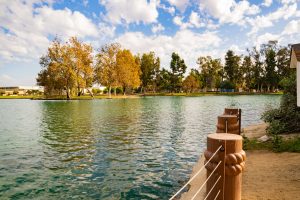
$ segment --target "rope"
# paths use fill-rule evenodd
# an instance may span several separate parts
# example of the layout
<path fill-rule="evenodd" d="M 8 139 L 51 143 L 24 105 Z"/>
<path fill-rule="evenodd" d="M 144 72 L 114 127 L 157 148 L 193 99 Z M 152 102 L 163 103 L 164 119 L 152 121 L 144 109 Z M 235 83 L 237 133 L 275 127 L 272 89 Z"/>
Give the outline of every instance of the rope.
<path fill-rule="evenodd" d="M 222 194 L 223 192 L 223 199 L 225 195 L 225 172 L 226 174 L 225 167 L 225 163 L 226 165 L 225 160 L 225 156 L 227 153 L 226 154 L 226 149 L 227 145 L 226 144 L 226 139 L 224 142 L 225 149 L 224 147 L 224 156 L 223 165 L 224 163 L 223 170 L 224 168 L 223 175 L 223 189 Z"/>
<path fill-rule="evenodd" d="M 206 200 L 214 188 L 220 179 L 221 177 L 220 175 L 219 177 L 215 183 L 212 187 L 210 191 L 208 193 L 204 199 L 205 200 Z"/>
<path fill-rule="evenodd" d="M 213 199 L 216 200 L 220 192 L 220 190 L 219 190 L 215 198 Z"/>
<path fill-rule="evenodd" d="M 192 198 L 191 200 L 194 200 L 195 198 L 202 189 L 207 182 L 216 170 L 218 167 L 222 162 L 223 161 L 219 161 L 219 162 L 215 168 L 211 173 L 204 183 L 202 185 L 200 188 Z"/>
<path fill-rule="evenodd" d="M 190 182 L 201 172 L 210 161 L 217 153 L 221 148 L 223 146 L 221 145 L 215 152 L 208 161 L 207 161 L 205 165 L 201 167 L 197 173 L 184 185 L 179 191 L 178 189 L 178 192 L 173 195 L 169 200 L 171 200 L 175 198 Z"/>

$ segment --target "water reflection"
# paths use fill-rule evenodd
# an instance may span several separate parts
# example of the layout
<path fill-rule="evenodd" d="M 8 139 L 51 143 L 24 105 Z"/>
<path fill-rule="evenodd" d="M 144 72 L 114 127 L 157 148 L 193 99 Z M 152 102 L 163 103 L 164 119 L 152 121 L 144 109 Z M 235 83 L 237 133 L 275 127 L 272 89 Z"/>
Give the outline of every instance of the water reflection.
<path fill-rule="evenodd" d="M 215 131 L 216 116 L 223 112 L 224 107 L 235 105 L 243 109 L 243 126 L 259 122 L 261 113 L 270 106 L 278 106 L 279 96 L 210 96 L 205 97 L 148 97 L 136 99 L 95 100 L 91 101 L 31 101 L 27 100 L 15 101 L 1 101 L 0 108 L 0 177 L 0 196 L 7 198 L 20 199 L 24 198 L 47 199 L 166 199 L 174 193 L 188 178 L 193 165 L 205 147 L 207 134 Z"/>

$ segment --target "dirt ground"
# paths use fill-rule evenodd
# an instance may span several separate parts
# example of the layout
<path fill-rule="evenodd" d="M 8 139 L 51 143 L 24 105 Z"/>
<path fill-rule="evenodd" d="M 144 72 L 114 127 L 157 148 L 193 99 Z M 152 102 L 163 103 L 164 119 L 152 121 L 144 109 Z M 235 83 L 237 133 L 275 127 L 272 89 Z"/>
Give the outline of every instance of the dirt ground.
<path fill-rule="evenodd" d="M 242 200 L 300 200 L 300 153 L 290 153 L 286 152 L 282 153 L 276 153 L 268 151 L 246 151 L 247 158 L 246 161 L 246 168 L 243 173 L 242 182 Z M 206 178 L 205 169 L 199 176 L 191 182 L 189 191 L 181 195 L 181 200 L 190 200 L 201 186 Z M 247 127 L 244 128 L 243 133 L 245 135 L 249 138 L 258 138 L 266 134 L 266 130 L 267 124 L 260 124 Z M 204 161 L 204 157 L 200 156 L 199 160 L 194 167 L 191 177 L 203 166 Z M 205 186 L 196 199 L 204 199 L 206 187 Z"/>
<path fill-rule="evenodd" d="M 275 153 L 267 151 L 247 151 L 246 169 L 243 174 L 242 185 L 242 200 L 293 200 L 300 199 L 300 153 Z"/>

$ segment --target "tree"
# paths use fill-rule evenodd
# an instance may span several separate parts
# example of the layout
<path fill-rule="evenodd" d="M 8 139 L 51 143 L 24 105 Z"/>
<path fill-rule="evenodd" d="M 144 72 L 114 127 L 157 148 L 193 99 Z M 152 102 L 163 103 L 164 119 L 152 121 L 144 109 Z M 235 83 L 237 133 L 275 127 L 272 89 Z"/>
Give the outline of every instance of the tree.
<path fill-rule="evenodd" d="M 117 55 L 121 48 L 120 44 L 116 43 L 111 43 L 113 44 L 108 44 L 103 46 L 100 50 L 96 56 L 95 78 L 95 81 L 100 84 L 106 86 L 108 89 L 108 95 L 110 99 L 111 97 L 111 88 L 114 87 L 118 86 L 117 71 Z"/>
<path fill-rule="evenodd" d="M 258 91 L 262 91 L 263 83 L 263 73 L 264 75 L 263 62 L 261 60 L 261 55 L 259 51 L 255 48 L 254 47 L 250 54 L 254 62 L 253 65 L 253 75 L 252 84 L 257 90 Z"/>
<path fill-rule="evenodd" d="M 161 91 L 165 91 L 170 92 L 172 89 L 171 81 L 172 73 L 167 70 L 163 68 L 159 73 L 157 80 L 159 89 Z"/>
<path fill-rule="evenodd" d="M 153 90 L 155 87 L 155 80 L 159 71 L 160 65 L 160 61 L 159 57 L 155 57 L 155 53 L 154 52 L 150 52 L 150 53 L 142 55 L 141 62 L 140 66 L 141 66 L 141 77 L 142 87 L 142 92 L 143 90 L 145 91 L 151 87 L 152 87 Z"/>
<path fill-rule="evenodd" d="M 45 94 L 51 95 L 57 92 L 62 95 L 62 91 L 66 91 L 67 99 L 71 99 L 71 95 L 75 88 L 85 87 L 91 83 L 91 74 L 93 70 L 92 65 L 92 55 L 91 57 L 92 47 L 79 41 L 78 41 L 76 37 L 71 37 L 67 43 L 63 44 L 56 38 L 48 49 L 47 54 L 40 58 L 40 64 L 42 67 L 42 69 L 38 75 L 37 80 L 38 85 L 45 86 Z"/>
<path fill-rule="evenodd" d="M 276 46 L 277 42 L 271 41 L 268 42 L 270 43 L 262 45 L 262 51 L 264 55 L 265 59 L 265 81 L 267 86 L 267 90 L 269 93 L 271 86 L 273 91 L 274 89 L 278 82 L 278 78 L 275 70 L 276 66 Z"/>
<path fill-rule="evenodd" d="M 240 73 L 239 68 L 240 60 L 241 60 L 239 56 L 234 54 L 235 53 L 231 50 L 228 50 L 225 57 L 224 76 L 225 74 L 226 79 L 235 85 L 241 83 L 240 76 L 239 77 Z"/>
<path fill-rule="evenodd" d="M 243 77 L 246 88 L 250 91 L 253 75 L 253 66 L 250 55 L 249 56 L 245 56 L 243 59 L 243 62 L 241 66 L 242 76 Z"/>
<path fill-rule="evenodd" d="M 130 88 L 132 88 L 140 86 L 140 72 L 141 74 L 140 67 L 136 59 L 129 50 L 123 49 L 125 50 L 121 50 L 117 53 L 116 62 L 117 60 L 116 71 L 118 83 L 123 87 L 124 96 L 126 93 L 126 88 L 132 87 Z"/>
<path fill-rule="evenodd" d="M 78 40 L 77 38 L 73 37 L 69 41 L 72 54 L 72 59 L 76 73 L 77 93 L 79 97 L 82 93 L 82 89 L 89 87 L 91 87 L 93 82 L 93 62 L 92 49 L 91 45 L 85 44 L 79 41 Z M 92 91 L 89 90 L 89 91 L 92 97 L 93 95 Z"/>
<path fill-rule="evenodd" d="M 296 72 L 293 68 L 289 76 L 282 80 L 282 85 L 284 89 L 284 94 L 281 100 L 280 107 L 278 108 L 266 111 L 262 116 L 263 121 L 270 123 L 268 129 L 267 128 L 268 133 L 276 135 L 282 133 L 296 133 L 300 131 L 300 107 L 297 107 L 297 95 Z"/>
<path fill-rule="evenodd" d="M 279 79 L 280 80 L 281 80 L 289 76 L 291 72 L 292 69 L 290 67 L 290 51 L 288 47 L 280 47 L 278 51 L 277 50 L 276 59 L 276 66 L 278 71 L 277 71 Z"/>
<path fill-rule="evenodd" d="M 173 52 L 171 57 L 171 61 L 170 65 L 172 77 L 171 75 L 171 81 L 172 91 L 175 92 L 179 92 L 182 86 L 183 77 L 187 67 L 185 64 L 184 60 L 180 58 L 180 57 L 177 53 Z"/>
<path fill-rule="evenodd" d="M 187 93 L 192 93 L 199 89 L 200 87 L 200 83 L 196 76 L 195 75 L 193 71 L 191 71 L 191 73 L 187 76 L 183 82 L 183 90 Z"/>
<path fill-rule="evenodd" d="M 205 56 L 207 57 L 200 57 L 197 59 L 197 63 L 199 66 L 200 72 L 200 76 L 202 80 L 203 84 L 203 86 L 207 91 L 207 88 L 211 88 L 209 89 L 215 88 L 215 87 L 220 85 L 220 83 L 222 80 L 222 67 L 220 59 L 214 59 L 210 56 Z"/>

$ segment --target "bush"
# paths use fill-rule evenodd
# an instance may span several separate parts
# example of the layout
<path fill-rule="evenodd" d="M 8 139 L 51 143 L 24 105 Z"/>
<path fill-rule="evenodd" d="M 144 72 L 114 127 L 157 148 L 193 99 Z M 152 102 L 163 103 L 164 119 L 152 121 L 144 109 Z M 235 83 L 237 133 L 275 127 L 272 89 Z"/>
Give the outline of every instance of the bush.
<path fill-rule="evenodd" d="M 223 81 L 222 81 L 220 85 L 220 88 L 223 89 L 235 89 L 235 87 L 234 83 L 231 82 L 227 80 Z"/>
<path fill-rule="evenodd" d="M 96 88 L 93 88 L 92 91 L 93 94 L 100 94 L 101 92 L 101 90 Z"/>
<path fill-rule="evenodd" d="M 280 107 L 277 109 L 270 110 L 265 112 L 262 116 L 262 118 L 264 121 L 269 123 L 269 128 L 268 126 L 267 132 L 270 134 L 276 135 L 282 133 L 291 133 L 300 132 L 300 109 L 297 105 L 297 101 L 296 80 L 296 75 L 294 72 L 291 76 L 283 80 L 281 83 L 284 89 L 284 95 L 283 95 L 281 100 Z"/>

